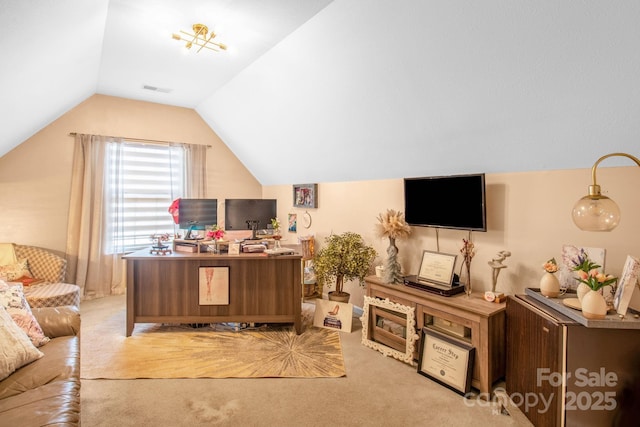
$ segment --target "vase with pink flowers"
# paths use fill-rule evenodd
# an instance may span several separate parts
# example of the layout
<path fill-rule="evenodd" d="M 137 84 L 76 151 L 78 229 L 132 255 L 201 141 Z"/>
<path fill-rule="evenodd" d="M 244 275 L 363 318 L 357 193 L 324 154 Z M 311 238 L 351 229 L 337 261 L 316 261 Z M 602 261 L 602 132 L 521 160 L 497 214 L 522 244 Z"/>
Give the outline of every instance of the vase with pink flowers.
<path fill-rule="evenodd" d="M 545 272 L 540 281 L 540 293 L 544 296 L 550 298 L 557 298 L 561 293 L 561 289 L 559 281 L 555 274 L 558 270 L 558 266 L 555 258 L 551 258 L 543 264 L 543 268 Z"/>
<path fill-rule="evenodd" d="M 600 320 L 605 318 L 608 310 L 607 304 L 600 290 L 606 286 L 613 285 L 617 280 L 617 278 L 600 271 L 601 266 L 591 261 L 586 255 L 573 269 L 577 274 L 576 278 L 582 285 L 586 285 L 589 289 L 584 295 L 581 300 L 582 315 L 588 319 Z"/>

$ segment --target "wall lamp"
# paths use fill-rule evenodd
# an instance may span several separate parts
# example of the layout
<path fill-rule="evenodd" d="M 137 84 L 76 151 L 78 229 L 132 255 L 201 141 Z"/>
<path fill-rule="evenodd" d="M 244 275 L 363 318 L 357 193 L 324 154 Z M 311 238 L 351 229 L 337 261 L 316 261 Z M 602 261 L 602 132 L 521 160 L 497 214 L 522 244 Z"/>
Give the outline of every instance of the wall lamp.
<path fill-rule="evenodd" d="M 616 203 L 608 197 L 601 194 L 601 189 L 596 180 L 596 169 L 600 162 L 610 157 L 617 156 L 627 157 L 633 161 L 640 167 L 640 160 L 634 156 L 624 153 L 612 153 L 603 156 L 598 159 L 593 166 L 591 171 L 592 179 L 592 185 L 588 186 L 589 194 L 583 197 L 574 205 L 572 213 L 573 221 L 581 230 L 588 231 L 611 231 L 617 226 L 620 220 L 620 210 Z"/>

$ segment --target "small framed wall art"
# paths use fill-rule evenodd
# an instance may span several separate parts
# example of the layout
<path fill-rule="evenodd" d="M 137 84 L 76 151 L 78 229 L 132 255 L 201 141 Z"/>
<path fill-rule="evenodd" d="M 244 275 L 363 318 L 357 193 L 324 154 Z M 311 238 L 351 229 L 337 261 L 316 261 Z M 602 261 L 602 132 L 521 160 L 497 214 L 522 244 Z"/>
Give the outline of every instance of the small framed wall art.
<path fill-rule="evenodd" d="M 297 214 L 293 213 L 289 214 L 288 215 L 288 231 L 294 233 L 298 232 L 297 231 Z"/>
<path fill-rule="evenodd" d="M 199 305 L 229 305 L 229 267 L 220 267 L 206 266 L 204 267 L 199 267 Z"/>
<path fill-rule="evenodd" d="M 293 186 L 293 203 L 294 207 L 309 208 L 317 208 L 318 192 L 318 184 L 298 184 Z"/>

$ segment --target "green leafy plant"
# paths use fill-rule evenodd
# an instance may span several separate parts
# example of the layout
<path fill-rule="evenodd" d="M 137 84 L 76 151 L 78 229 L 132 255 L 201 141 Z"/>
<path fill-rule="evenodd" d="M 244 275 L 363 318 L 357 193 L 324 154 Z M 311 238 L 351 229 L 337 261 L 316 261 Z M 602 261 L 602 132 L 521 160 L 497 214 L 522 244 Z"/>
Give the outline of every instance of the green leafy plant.
<path fill-rule="evenodd" d="M 351 232 L 346 232 L 339 235 L 333 234 L 325 238 L 325 245 L 318 251 L 314 257 L 314 268 L 319 284 L 326 284 L 330 289 L 335 282 L 336 294 L 344 295 L 343 286 L 345 280 L 353 280 L 358 279 L 361 286 L 364 286 L 364 278 L 368 273 L 377 254 L 375 250 L 372 246 L 367 245 L 359 234 Z"/>
<path fill-rule="evenodd" d="M 610 285 L 616 282 L 617 278 L 611 275 L 606 275 L 598 270 L 601 266 L 591 261 L 586 257 L 580 260 L 582 261 L 572 269 L 577 272 L 578 276 L 576 279 L 580 282 L 585 284 L 594 291 L 597 291 L 603 287 Z"/>

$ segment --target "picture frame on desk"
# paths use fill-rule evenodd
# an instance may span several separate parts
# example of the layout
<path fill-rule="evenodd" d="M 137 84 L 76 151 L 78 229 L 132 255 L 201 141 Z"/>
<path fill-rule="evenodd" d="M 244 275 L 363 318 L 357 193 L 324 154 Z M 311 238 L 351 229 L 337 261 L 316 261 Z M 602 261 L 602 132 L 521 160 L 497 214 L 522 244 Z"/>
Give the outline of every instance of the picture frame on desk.
<path fill-rule="evenodd" d="M 614 298 L 614 307 L 619 315 L 625 316 L 627 312 L 631 298 L 638 283 L 638 278 L 640 274 L 640 259 L 632 256 L 628 255 L 624 265 L 622 274 L 620 277 L 616 290 Z"/>
<path fill-rule="evenodd" d="M 578 274 L 573 268 L 580 257 L 587 256 L 593 262 L 601 266 L 598 270 L 601 272 L 605 271 L 606 249 L 602 248 L 582 247 L 566 244 L 562 246 L 562 252 L 561 256 L 562 262 L 559 266 L 558 277 L 561 285 L 561 289 L 572 290 L 576 290 L 580 282 L 577 280 Z"/>
<path fill-rule="evenodd" d="M 205 266 L 198 267 L 199 287 L 199 305 L 229 305 L 229 267 L 222 267 Z"/>
<path fill-rule="evenodd" d="M 425 250 L 423 252 L 417 279 L 424 281 L 441 285 L 450 286 L 452 285 L 454 276 L 454 271 L 457 255 L 449 254 Z"/>
<path fill-rule="evenodd" d="M 425 327 L 422 331 L 418 365 L 418 373 L 464 396 L 470 392 L 475 354 L 475 347 L 460 342 L 446 335 Z"/>
<path fill-rule="evenodd" d="M 240 253 L 240 243 L 230 243 L 228 249 L 228 254 L 231 255 L 239 255 Z"/>

